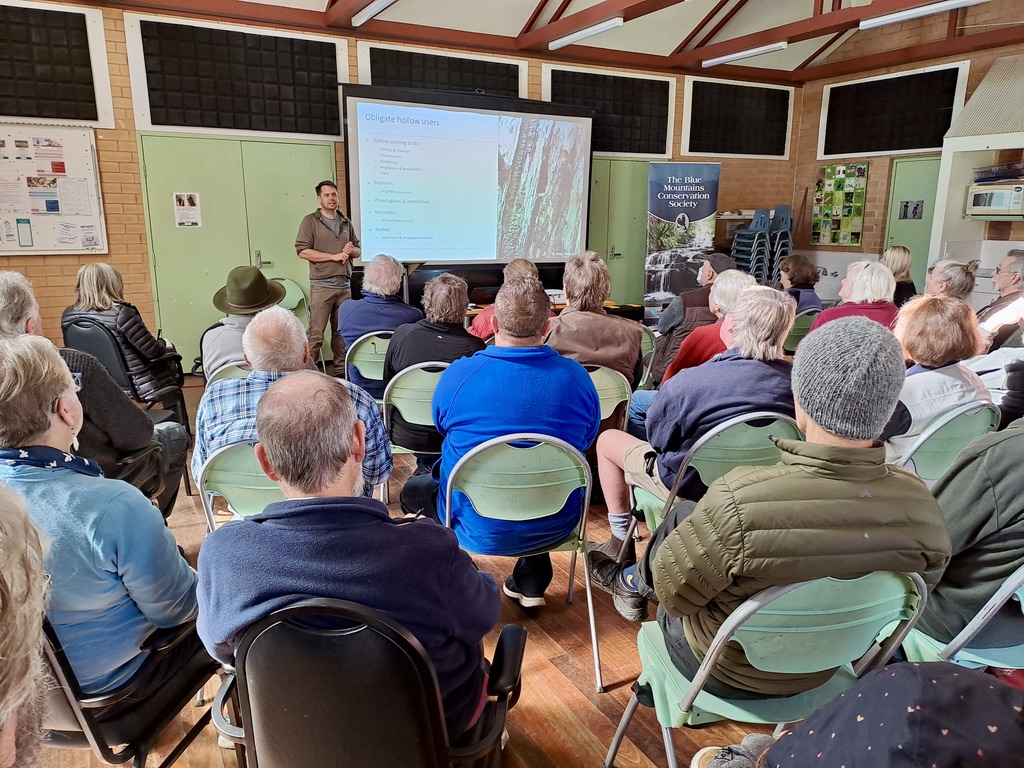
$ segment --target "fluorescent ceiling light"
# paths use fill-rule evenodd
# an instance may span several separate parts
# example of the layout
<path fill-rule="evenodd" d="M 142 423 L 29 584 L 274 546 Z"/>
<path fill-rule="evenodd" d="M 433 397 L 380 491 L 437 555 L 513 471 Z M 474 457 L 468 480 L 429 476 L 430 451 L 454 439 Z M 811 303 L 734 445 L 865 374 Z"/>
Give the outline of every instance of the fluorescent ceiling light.
<path fill-rule="evenodd" d="M 353 27 L 358 27 L 382 12 L 395 3 L 398 0 L 374 0 L 370 4 L 366 6 L 352 17 L 351 23 Z"/>
<path fill-rule="evenodd" d="M 622 26 L 625 23 L 623 17 L 613 17 L 597 24 L 577 31 L 565 36 L 549 42 L 548 46 L 549 50 L 556 50 L 604 32 L 612 30 Z"/>
<path fill-rule="evenodd" d="M 738 52 L 724 55 L 706 60 L 702 61 L 702 67 L 707 68 L 715 66 L 784 50 L 788 48 L 788 41 L 779 41 L 777 42 Z"/>
<path fill-rule="evenodd" d="M 859 30 L 867 30 L 939 13 L 955 10 L 966 7 L 980 4 L 990 0 L 945 0 L 927 5 L 900 11 L 885 15 L 861 20 L 859 24 Z"/>

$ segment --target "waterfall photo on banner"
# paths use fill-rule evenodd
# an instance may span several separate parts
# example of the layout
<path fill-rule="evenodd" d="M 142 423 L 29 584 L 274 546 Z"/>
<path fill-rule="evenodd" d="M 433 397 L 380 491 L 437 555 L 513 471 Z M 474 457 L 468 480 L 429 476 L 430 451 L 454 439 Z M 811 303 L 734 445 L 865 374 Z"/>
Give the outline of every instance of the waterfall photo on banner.
<path fill-rule="evenodd" d="M 645 290 L 644 303 L 648 317 L 657 316 L 662 306 L 680 292 L 697 288 L 696 276 L 705 255 L 713 251 L 720 175 L 720 163 L 650 163 L 648 184 L 649 194 L 647 225 L 647 254 L 645 264 Z"/>

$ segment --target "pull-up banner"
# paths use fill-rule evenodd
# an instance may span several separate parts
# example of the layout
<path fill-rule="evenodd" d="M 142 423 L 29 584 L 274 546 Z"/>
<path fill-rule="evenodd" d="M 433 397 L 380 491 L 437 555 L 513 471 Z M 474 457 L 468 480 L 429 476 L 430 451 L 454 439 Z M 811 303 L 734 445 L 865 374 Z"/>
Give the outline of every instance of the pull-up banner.
<path fill-rule="evenodd" d="M 644 302 L 648 317 L 658 316 L 661 307 L 679 293 L 697 287 L 696 276 L 705 255 L 713 252 L 720 176 L 720 163 L 649 163 L 649 193 L 647 229 L 646 284 Z"/>

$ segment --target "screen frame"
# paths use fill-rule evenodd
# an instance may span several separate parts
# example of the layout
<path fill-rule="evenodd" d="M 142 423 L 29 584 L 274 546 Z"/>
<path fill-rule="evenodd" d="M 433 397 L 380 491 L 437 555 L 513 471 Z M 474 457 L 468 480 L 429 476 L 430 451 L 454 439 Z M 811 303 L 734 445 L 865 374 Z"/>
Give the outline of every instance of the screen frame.
<path fill-rule="evenodd" d="M 399 88 L 347 83 L 341 85 L 342 129 L 344 138 L 345 158 L 345 193 L 347 210 L 358 232 L 362 222 L 353 219 L 352 178 L 354 143 L 349 140 L 349 98 L 401 103 L 409 103 L 426 106 L 450 107 L 491 112 L 506 112 L 574 118 L 590 118 L 591 122 L 591 144 L 589 151 L 588 183 L 585 197 L 586 203 L 583 251 L 589 247 L 589 227 L 593 178 L 593 126 L 594 110 L 563 105 L 537 100 L 448 91 Z M 491 259 L 473 259 L 457 262 L 461 264 L 500 264 L 507 263 L 499 258 Z M 568 261 L 565 257 L 530 259 L 537 262 L 554 263 Z M 451 263 L 447 261 L 401 262 L 405 264 L 420 264 Z"/>

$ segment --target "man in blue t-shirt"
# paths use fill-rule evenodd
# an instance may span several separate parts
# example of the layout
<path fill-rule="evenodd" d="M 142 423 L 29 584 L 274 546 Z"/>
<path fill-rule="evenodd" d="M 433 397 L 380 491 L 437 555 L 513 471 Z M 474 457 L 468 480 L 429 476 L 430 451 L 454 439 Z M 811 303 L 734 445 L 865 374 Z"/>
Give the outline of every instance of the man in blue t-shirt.
<path fill-rule="evenodd" d="M 494 319 L 495 345 L 453 363 L 442 376 L 433 398 L 434 423 L 444 438 L 441 460 L 434 468 L 437 475 L 411 478 L 402 491 L 402 507 L 405 512 L 435 516 L 444 523 L 446 517 L 442 490 L 454 465 L 473 448 L 494 437 L 530 431 L 558 438 L 583 451 L 595 440 L 600 420 L 599 398 L 589 374 L 579 363 L 564 357 L 541 343 L 547 330 L 550 304 L 541 282 L 532 276 L 507 280 L 496 296 Z M 564 539 L 579 520 L 579 491 L 575 492 L 559 514 L 527 522 L 509 522 L 478 516 L 466 498 L 458 493 L 453 497 L 452 524 L 462 546 L 478 554 L 497 554 L 538 549 Z M 527 608 L 545 605 L 543 594 L 552 577 L 550 557 L 546 554 L 520 558 L 504 585 L 504 593 Z"/>

